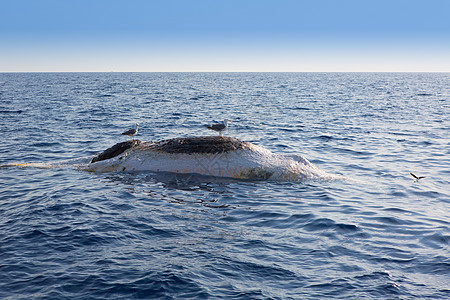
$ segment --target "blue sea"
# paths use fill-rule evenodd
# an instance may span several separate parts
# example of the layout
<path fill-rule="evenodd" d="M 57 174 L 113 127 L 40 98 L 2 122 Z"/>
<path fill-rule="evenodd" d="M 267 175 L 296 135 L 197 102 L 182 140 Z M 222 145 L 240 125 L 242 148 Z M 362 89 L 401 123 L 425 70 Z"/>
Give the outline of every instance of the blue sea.
<path fill-rule="evenodd" d="M 0 299 L 450 299 L 450 73 L 1 73 L 0 82 Z M 154 141 L 178 137 L 215 135 L 203 125 L 226 118 L 231 120 L 227 135 L 262 146 L 276 153 L 302 155 L 322 170 L 341 177 L 335 180 L 309 179 L 297 182 L 257 181 L 147 172 L 90 173 L 68 166 L 41 168 L 10 165 L 22 163 L 52 163 L 91 156 L 129 138 L 120 134 L 139 122 L 138 140 Z M 409 172 L 426 178 L 415 180 Z"/>

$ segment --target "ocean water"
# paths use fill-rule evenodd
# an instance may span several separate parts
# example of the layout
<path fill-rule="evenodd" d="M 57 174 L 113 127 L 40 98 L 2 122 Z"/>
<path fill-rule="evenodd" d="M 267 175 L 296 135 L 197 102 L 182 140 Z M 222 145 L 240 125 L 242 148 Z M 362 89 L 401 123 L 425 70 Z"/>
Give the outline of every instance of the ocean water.
<path fill-rule="evenodd" d="M 450 299 L 450 73 L 2 73 L 0 77 L 0 259 L 0 299 L 155 299 Z M 186 175 L 145 172 L 127 173 L 90 173 L 56 162 L 91 156 L 127 138 L 119 134 L 138 122 L 141 128 L 137 137 L 143 141 L 214 134 L 204 128 L 204 124 L 226 118 L 232 120 L 227 135 L 258 144 L 276 153 L 301 154 L 324 171 L 344 177 L 338 180 L 306 180 L 298 182 L 247 181 Z M 5 167 L 17 163 L 52 163 L 53 168 Z M 427 177 L 416 181 L 408 172 Z"/>

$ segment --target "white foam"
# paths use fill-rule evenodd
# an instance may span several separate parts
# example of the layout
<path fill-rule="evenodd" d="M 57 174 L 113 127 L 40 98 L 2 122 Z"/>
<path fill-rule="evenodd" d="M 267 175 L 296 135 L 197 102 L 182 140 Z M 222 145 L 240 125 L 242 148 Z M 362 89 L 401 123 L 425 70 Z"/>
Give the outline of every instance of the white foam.
<path fill-rule="evenodd" d="M 0 168 L 15 167 L 19 167 L 23 168 L 28 167 L 43 169 L 64 168 L 71 168 L 82 169 L 86 168 L 89 164 L 91 157 L 80 157 L 82 158 L 77 158 L 57 161 L 41 163 L 15 163 L 0 165 Z"/>

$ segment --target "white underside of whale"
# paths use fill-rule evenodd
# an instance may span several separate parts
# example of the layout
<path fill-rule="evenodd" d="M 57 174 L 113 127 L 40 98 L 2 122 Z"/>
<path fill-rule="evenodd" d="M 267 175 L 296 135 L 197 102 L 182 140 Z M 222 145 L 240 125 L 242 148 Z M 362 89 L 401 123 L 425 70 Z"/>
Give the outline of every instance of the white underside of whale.
<path fill-rule="evenodd" d="M 296 181 L 313 178 L 332 179 L 336 176 L 327 173 L 315 166 L 302 156 L 296 155 L 290 155 L 276 154 L 262 147 L 252 144 L 250 148 L 246 149 L 241 149 L 219 153 L 194 153 L 190 154 L 182 153 L 169 153 L 155 150 L 151 150 L 145 147 L 139 146 L 129 149 L 117 156 L 112 158 L 90 164 L 83 169 L 93 172 L 112 172 L 117 171 L 121 172 L 144 171 L 181 173 L 191 173 L 209 176 L 223 177 L 241 179 L 263 179 L 289 181 Z"/>

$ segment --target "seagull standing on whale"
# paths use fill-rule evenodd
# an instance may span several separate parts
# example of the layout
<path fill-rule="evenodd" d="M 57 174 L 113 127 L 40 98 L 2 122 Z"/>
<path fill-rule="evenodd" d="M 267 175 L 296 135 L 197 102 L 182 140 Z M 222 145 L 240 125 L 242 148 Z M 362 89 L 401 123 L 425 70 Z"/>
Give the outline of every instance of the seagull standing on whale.
<path fill-rule="evenodd" d="M 222 121 L 222 122 L 210 125 L 206 125 L 207 128 L 211 130 L 213 130 L 219 132 L 219 136 L 222 136 L 222 131 L 226 130 L 228 127 L 228 122 L 230 122 L 229 118 Z"/>
<path fill-rule="evenodd" d="M 133 128 L 126 131 L 121 134 L 123 135 L 127 135 L 131 137 L 131 140 L 134 140 L 134 136 L 138 133 L 138 129 L 139 125 L 140 124 L 136 123 L 136 128 Z"/>

